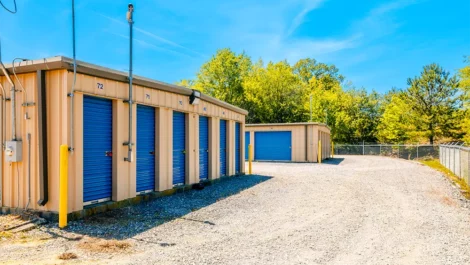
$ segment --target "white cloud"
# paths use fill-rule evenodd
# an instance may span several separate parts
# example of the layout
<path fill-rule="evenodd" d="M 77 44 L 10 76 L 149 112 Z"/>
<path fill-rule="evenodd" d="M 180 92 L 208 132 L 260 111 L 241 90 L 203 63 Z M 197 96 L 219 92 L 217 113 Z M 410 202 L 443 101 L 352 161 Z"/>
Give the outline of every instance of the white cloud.
<path fill-rule="evenodd" d="M 305 16 L 311 11 L 319 7 L 326 0 L 311 0 L 306 2 L 304 7 L 303 8 L 294 18 L 287 32 L 286 36 L 290 36 L 300 25 L 304 23 Z"/>
<path fill-rule="evenodd" d="M 343 34 L 326 38 L 314 38 L 307 36 L 295 36 L 291 34 L 305 22 L 308 14 L 315 9 L 319 9 L 326 0 L 279 0 L 263 7 L 262 11 L 256 7 L 243 8 L 238 9 L 233 6 L 229 6 L 230 12 L 225 13 L 227 19 L 233 22 L 230 26 L 222 28 L 220 38 L 224 39 L 234 47 L 241 47 L 249 54 L 262 57 L 265 61 L 275 61 L 287 59 L 291 64 L 301 58 L 312 57 L 319 59 L 337 58 L 341 56 L 350 56 L 345 51 L 369 45 L 371 41 L 393 33 L 402 25 L 389 15 L 395 11 L 408 6 L 422 0 L 402 0 L 389 2 L 372 9 L 361 19 L 352 23 L 344 30 Z M 368 54 L 363 54 L 360 60 L 354 59 L 358 61 L 366 61 Z M 256 15 L 252 14 L 256 10 Z"/>
<path fill-rule="evenodd" d="M 179 49 L 184 50 L 188 52 L 202 56 L 207 56 L 198 52 L 183 46 L 172 41 L 157 35 L 153 33 L 143 29 L 139 27 L 134 26 L 133 28 L 134 30 L 154 39 L 160 42 Z M 99 15 L 107 19 L 116 23 L 127 25 L 128 23 L 122 21 L 108 16 L 100 13 L 96 13 Z M 179 54 L 183 54 L 180 52 L 169 49 L 167 49 L 160 47 L 158 47 L 154 45 L 147 42 L 146 44 L 153 46 L 159 49 L 164 49 L 171 52 Z"/>
<path fill-rule="evenodd" d="M 171 53 L 177 55 L 188 57 L 192 57 L 190 55 L 162 47 L 160 47 L 151 43 L 148 42 L 137 38 L 133 38 L 135 42 L 143 47 L 166 52 Z M 107 30 L 104 31 L 106 32 L 113 35 L 129 40 L 129 36 L 128 36 L 121 34 L 114 33 Z"/>

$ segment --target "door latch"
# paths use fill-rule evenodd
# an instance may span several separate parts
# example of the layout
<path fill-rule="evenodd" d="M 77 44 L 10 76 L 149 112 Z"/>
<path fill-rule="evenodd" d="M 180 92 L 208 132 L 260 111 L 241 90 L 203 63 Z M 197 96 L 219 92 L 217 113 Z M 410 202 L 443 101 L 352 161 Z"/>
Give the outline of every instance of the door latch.
<path fill-rule="evenodd" d="M 105 154 L 105 156 L 110 157 L 112 157 L 112 151 L 106 151 Z"/>

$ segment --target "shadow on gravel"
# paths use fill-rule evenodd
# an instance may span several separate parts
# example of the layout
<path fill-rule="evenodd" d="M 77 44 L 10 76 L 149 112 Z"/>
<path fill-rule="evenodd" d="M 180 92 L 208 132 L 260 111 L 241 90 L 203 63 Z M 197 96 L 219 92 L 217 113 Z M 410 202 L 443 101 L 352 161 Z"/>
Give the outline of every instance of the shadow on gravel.
<path fill-rule="evenodd" d="M 321 162 L 324 164 L 337 165 L 338 165 L 345 160 L 343 159 L 345 158 L 330 158 Z"/>
<path fill-rule="evenodd" d="M 137 205 L 115 210 L 101 214 L 96 215 L 83 220 L 75 221 L 69 223 L 65 230 L 69 232 L 106 239 L 116 239 L 121 240 L 129 238 L 170 221 L 177 219 L 181 219 L 190 222 L 195 222 L 210 226 L 218 225 L 211 220 L 198 220 L 184 216 L 192 212 L 208 206 L 218 201 L 261 183 L 270 179 L 272 177 L 257 175 L 247 175 L 224 178 L 219 182 L 206 187 L 202 190 L 192 190 L 160 198 Z M 162 242 L 147 242 L 165 246 L 169 243 Z M 144 239 L 139 239 L 139 241 L 147 241 Z"/>

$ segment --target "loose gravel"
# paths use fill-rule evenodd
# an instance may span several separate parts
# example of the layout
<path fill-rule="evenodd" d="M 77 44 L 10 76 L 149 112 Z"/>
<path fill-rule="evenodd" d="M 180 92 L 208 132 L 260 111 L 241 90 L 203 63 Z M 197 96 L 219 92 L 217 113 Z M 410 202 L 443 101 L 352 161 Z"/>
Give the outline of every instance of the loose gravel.
<path fill-rule="evenodd" d="M 74 252 L 78 258 L 71 263 L 134 264 L 470 264 L 470 205 L 449 181 L 438 172 L 415 162 L 382 157 L 357 156 L 346 156 L 321 164 L 275 163 L 254 163 L 253 168 L 257 175 L 234 177 L 200 191 L 192 191 L 163 198 L 137 206 L 130 207 L 71 223 L 66 230 L 58 230 L 55 224 L 48 224 L 27 233 L 31 242 L 15 243 L 4 240 L 0 241 L 0 263 L 61 263 L 57 256 L 65 252 Z M 79 247 L 80 243 L 95 239 L 128 242 L 131 247 L 122 252 L 106 253 L 85 250 Z"/>

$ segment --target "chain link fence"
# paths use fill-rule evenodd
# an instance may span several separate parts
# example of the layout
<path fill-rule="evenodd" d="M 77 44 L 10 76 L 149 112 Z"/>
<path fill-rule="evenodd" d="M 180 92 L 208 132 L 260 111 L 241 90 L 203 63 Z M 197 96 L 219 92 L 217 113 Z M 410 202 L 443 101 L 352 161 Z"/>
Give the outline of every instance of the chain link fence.
<path fill-rule="evenodd" d="M 334 146 L 334 155 L 369 155 L 386 156 L 405 159 L 412 160 L 422 158 L 439 158 L 439 146 L 435 145 L 414 145 L 372 144 L 368 144 L 364 143 L 362 144 L 338 144 Z"/>
<path fill-rule="evenodd" d="M 470 184 L 470 178 L 469 174 L 470 164 L 470 147 L 466 147 L 460 144 L 450 143 L 451 144 L 439 145 L 440 153 L 439 157 L 441 165 L 442 165 L 448 169 L 452 172 L 457 176 L 462 179 L 468 184 Z"/>

